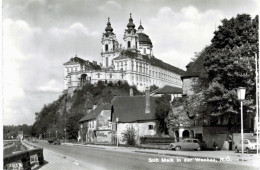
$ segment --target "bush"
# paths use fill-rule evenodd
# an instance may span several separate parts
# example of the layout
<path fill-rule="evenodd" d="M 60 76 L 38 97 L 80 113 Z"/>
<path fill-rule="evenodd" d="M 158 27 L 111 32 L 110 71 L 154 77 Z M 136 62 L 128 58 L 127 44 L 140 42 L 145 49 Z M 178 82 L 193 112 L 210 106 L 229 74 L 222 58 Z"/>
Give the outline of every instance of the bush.
<path fill-rule="evenodd" d="M 123 131 L 125 132 L 121 134 L 123 134 L 123 142 L 126 142 L 127 145 L 132 145 L 133 147 L 136 143 L 135 139 L 136 135 L 136 130 L 131 126 L 132 127 L 128 127 L 127 130 Z"/>

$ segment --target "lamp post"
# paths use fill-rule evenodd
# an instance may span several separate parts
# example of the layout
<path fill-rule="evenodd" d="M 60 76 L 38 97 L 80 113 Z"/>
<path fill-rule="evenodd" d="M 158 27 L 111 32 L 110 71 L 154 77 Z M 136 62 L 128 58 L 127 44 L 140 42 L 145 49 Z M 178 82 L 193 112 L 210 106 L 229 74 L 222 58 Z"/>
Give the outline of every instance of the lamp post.
<path fill-rule="evenodd" d="M 56 132 L 56 139 L 57 137 L 57 130 Z"/>
<path fill-rule="evenodd" d="M 65 137 L 64 141 L 66 144 L 66 129 L 65 127 L 64 132 Z"/>
<path fill-rule="evenodd" d="M 260 68 L 259 69 L 260 65 L 260 61 L 257 56 L 257 53 L 253 52 L 255 55 L 255 69 L 256 67 L 255 71 L 256 89 L 256 121 L 255 123 L 256 129 L 253 130 L 256 130 L 257 144 L 257 155 L 259 155 L 259 150 L 258 152 L 259 148 L 259 104 L 260 106 L 259 102 L 260 98 L 259 93 L 259 84 Z"/>
<path fill-rule="evenodd" d="M 83 145 L 83 124 L 80 125 L 81 131 L 81 135 L 82 143 Z"/>
<path fill-rule="evenodd" d="M 50 131 L 49 133 L 49 139 L 50 137 Z"/>
<path fill-rule="evenodd" d="M 245 100 L 245 98 L 246 88 L 244 87 L 239 87 L 237 90 L 238 100 L 240 100 L 241 104 L 241 141 L 242 149 L 241 158 L 243 159 L 244 146 L 243 145 L 244 141 L 243 132 L 243 100 Z"/>
<path fill-rule="evenodd" d="M 45 132 L 44 134 L 44 141 L 45 139 Z"/>
<path fill-rule="evenodd" d="M 118 133 L 118 126 L 119 118 L 116 118 L 116 126 L 117 140 L 117 148 L 119 144 Z"/>

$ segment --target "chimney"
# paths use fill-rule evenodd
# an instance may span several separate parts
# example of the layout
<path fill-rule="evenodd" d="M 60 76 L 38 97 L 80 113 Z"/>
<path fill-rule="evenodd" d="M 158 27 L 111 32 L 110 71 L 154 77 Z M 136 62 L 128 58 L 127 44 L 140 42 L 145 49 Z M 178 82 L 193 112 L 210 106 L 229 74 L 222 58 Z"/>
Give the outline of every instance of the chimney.
<path fill-rule="evenodd" d="M 146 87 L 145 92 L 145 114 L 149 114 L 150 112 L 150 88 L 148 87 Z"/>
<path fill-rule="evenodd" d="M 130 96 L 133 96 L 133 90 L 134 89 L 130 88 Z"/>

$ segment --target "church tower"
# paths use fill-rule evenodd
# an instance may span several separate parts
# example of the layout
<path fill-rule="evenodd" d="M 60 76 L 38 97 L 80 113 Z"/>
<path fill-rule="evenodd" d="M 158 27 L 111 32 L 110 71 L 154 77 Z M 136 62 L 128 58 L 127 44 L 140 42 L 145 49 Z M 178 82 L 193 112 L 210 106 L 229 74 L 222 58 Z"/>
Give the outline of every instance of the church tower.
<path fill-rule="evenodd" d="M 127 26 L 127 30 L 126 28 L 123 39 L 124 40 L 124 44 L 125 48 L 133 51 L 138 51 L 138 47 L 139 45 L 137 32 L 135 28 L 135 24 L 133 22 L 132 16 L 130 12 L 129 24 L 128 22 Z"/>
<path fill-rule="evenodd" d="M 110 18 L 108 18 L 107 27 L 105 29 L 105 33 L 103 33 L 102 39 L 101 44 L 102 42 L 102 50 L 101 54 L 102 58 L 102 64 L 103 68 L 107 68 L 113 66 L 113 60 L 115 57 L 116 50 L 118 49 L 118 42 L 116 38 L 116 36 L 113 32 L 113 28 L 111 27 Z"/>

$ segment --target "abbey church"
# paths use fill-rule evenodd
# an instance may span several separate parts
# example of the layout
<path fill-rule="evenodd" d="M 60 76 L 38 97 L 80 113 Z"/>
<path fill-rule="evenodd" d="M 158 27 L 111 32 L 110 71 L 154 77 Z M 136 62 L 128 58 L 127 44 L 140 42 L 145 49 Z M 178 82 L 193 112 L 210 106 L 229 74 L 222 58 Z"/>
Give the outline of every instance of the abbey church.
<path fill-rule="evenodd" d="M 181 76 L 184 72 L 183 70 L 166 63 L 156 58 L 153 54 L 153 45 L 149 36 L 144 33 L 144 29 L 141 23 L 137 30 L 135 28 L 131 14 L 128 23 L 124 33 L 122 45 L 118 43 L 109 18 L 108 19 L 107 25 L 103 34 L 101 43 L 102 47 L 101 58 L 102 56 L 102 63 L 98 65 L 96 61 L 90 62 L 76 56 L 70 59 L 68 62 L 64 63 L 64 87 L 70 91 L 71 91 L 88 82 L 94 84 L 95 84 L 99 81 L 103 81 L 106 83 L 110 82 L 127 81 L 129 85 L 135 85 L 139 91 L 144 91 L 146 87 L 154 85 L 161 87 L 167 85 L 181 88 L 182 86 Z"/>

